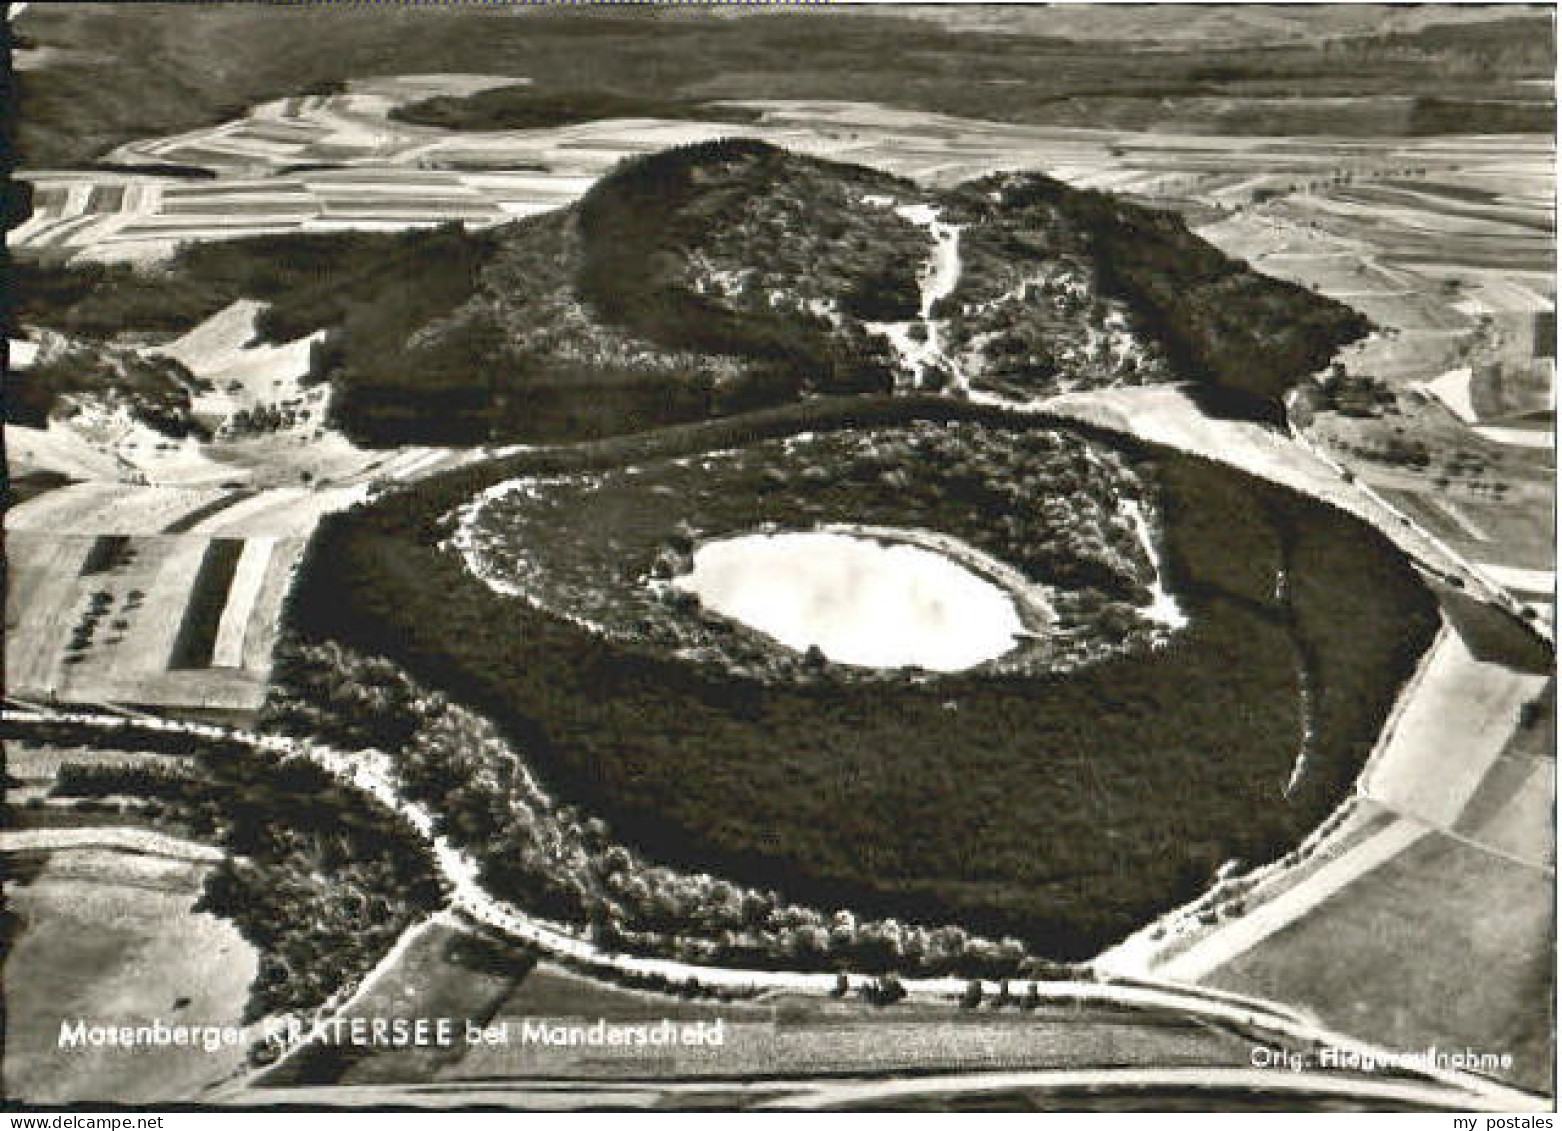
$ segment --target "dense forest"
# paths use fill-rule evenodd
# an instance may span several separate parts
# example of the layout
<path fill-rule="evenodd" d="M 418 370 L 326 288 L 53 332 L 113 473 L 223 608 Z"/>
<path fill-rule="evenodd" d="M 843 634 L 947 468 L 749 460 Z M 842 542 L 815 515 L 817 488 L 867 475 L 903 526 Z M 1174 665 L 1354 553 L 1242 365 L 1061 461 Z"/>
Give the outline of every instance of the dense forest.
<path fill-rule="evenodd" d="M 695 871 L 654 864 L 634 849 L 614 841 L 606 821 L 553 798 L 534 779 L 523 756 L 490 722 L 448 697 L 411 681 L 392 661 L 362 656 L 332 643 L 309 645 L 289 639 L 279 653 L 275 686 L 266 711 L 267 727 L 352 749 L 367 746 L 389 753 L 400 791 L 437 813 L 437 831 L 478 859 L 485 890 L 545 919 L 586 926 L 599 945 L 612 950 L 748 968 L 825 969 L 1001 977 L 1062 975 L 1065 967 L 1030 955 L 1019 939 L 985 939 L 953 924 L 933 925 L 861 918 L 848 910 L 829 911 L 787 902 L 780 893 Z"/>
<path fill-rule="evenodd" d="M 1302 378 L 1322 368 L 1341 347 L 1369 332 L 1371 323 L 1354 309 L 1293 284 L 1257 272 L 1192 234 L 1175 214 L 1126 202 L 1108 193 L 1070 188 L 1048 177 L 1033 174 L 997 177 L 977 184 L 1001 193 L 1004 209 L 1014 211 L 1017 227 L 1050 220 L 1064 225 L 1092 264 L 1101 292 L 1124 300 L 1171 358 L 1176 371 L 1226 396 L 1227 405 L 1266 417 L 1273 416 L 1286 392 Z"/>
<path fill-rule="evenodd" d="M 1032 678 L 958 675 L 889 687 L 823 682 L 775 685 L 712 671 L 610 643 L 489 589 L 438 544 L 451 533 L 444 517 L 463 492 L 526 471 L 556 470 L 562 454 L 537 452 L 441 478 L 323 523 L 287 613 L 301 637 L 388 658 L 415 678 L 492 719 L 554 792 L 608 821 L 616 836 L 661 864 L 720 874 L 816 906 L 840 906 L 917 923 L 954 922 L 989 935 L 1014 934 L 1039 954 L 1065 959 L 1084 956 L 1201 889 L 1228 858 L 1255 863 L 1283 853 L 1329 810 L 1355 776 L 1398 689 L 1435 627 L 1434 601 L 1385 539 L 1335 510 L 1192 457 L 1156 455 L 1167 527 L 1166 568 L 1193 621 L 1159 651 L 1118 657 L 1066 675 Z M 1313 680 L 1318 732 L 1300 788 L 1284 793 L 1298 754 L 1300 679 Z M 566 457 L 608 463 L 614 444 Z M 1290 571 L 1289 595 L 1277 595 L 1276 570 Z M 731 437 L 717 421 L 706 448 Z M 647 445 L 630 437 L 619 459 Z"/>
<path fill-rule="evenodd" d="M 41 263 L 23 260 L 11 264 L 13 298 L 6 311 L 8 333 L 15 334 L 19 325 L 32 322 L 73 336 L 107 338 L 126 332 L 180 334 L 239 298 L 253 298 L 270 304 L 262 328 L 267 341 L 283 342 L 341 322 L 352 308 L 390 300 L 400 288 L 404 302 L 412 302 L 419 292 L 430 291 L 429 306 L 412 312 L 428 318 L 441 311 L 433 296 L 471 293 L 474 271 L 493 250 L 493 237 L 453 225 L 394 233 L 352 232 L 328 234 L 262 236 L 183 244 L 169 261 L 145 268 L 123 263 Z"/>

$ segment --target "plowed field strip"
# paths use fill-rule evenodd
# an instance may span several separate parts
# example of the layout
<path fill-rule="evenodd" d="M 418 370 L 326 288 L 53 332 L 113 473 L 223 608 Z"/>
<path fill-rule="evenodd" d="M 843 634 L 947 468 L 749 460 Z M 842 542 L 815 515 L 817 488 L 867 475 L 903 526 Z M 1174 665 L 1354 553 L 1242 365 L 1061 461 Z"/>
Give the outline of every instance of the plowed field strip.
<path fill-rule="evenodd" d="M 244 543 L 234 539 L 213 539 L 204 552 L 173 647 L 168 666 L 172 670 L 211 667 L 221 617 L 226 606 Z"/>

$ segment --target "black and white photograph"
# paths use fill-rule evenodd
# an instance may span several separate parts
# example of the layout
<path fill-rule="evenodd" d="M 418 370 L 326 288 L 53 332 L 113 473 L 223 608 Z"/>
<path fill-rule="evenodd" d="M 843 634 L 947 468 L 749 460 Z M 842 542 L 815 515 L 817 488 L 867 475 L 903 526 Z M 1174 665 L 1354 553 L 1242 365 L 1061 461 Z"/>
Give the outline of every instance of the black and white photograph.
<path fill-rule="evenodd" d="M 263 2 L 6 5 L 3 792 L 0 1086 L 9 1127 L 193 1128 L 229 1113 L 862 1112 L 1114 1115 L 1423 1113 L 1446 1131 L 1553 1127 L 1556 1109 L 1556 4 Z"/>

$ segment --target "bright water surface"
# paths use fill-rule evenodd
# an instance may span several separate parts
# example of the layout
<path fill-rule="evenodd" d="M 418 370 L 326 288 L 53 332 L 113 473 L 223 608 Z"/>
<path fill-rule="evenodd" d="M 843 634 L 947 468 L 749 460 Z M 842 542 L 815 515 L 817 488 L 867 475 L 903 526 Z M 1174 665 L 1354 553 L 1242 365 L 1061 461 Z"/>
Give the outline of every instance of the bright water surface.
<path fill-rule="evenodd" d="M 763 632 L 792 649 L 803 652 L 815 644 L 827 658 L 840 663 L 876 667 L 916 666 L 946 672 L 965 669 L 1011 650 L 1024 626 L 1006 592 L 939 553 L 904 544 L 888 545 L 866 538 L 825 531 L 747 535 L 702 545 L 695 551 L 693 571 L 673 583 L 697 595 L 706 607 Z"/>

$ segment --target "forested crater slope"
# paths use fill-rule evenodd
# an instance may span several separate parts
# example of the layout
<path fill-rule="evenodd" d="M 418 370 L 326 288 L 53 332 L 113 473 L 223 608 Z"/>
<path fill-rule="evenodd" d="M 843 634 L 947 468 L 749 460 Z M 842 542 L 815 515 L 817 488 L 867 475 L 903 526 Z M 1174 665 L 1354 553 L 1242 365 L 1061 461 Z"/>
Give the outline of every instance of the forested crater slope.
<path fill-rule="evenodd" d="M 598 443 L 529 451 L 449 473 L 323 523 L 293 597 L 289 624 L 305 640 L 377 656 L 493 720 L 547 785 L 655 862 L 778 891 L 788 900 L 1020 938 L 1038 955 L 1086 957 L 1203 889 L 1228 859 L 1257 864 L 1289 851 L 1346 795 L 1437 620 L 1433 598 L 1384 536 L 1333 507 L 1207 461 L 1067 426 L 1043 416 L 925 396 L 841 398 Z M 703 482 L 686 515 L 708 536 L 845 519 L 876 524 L 914 502 L 914 526 L 979 547 L 1038 582 L 1076 587 L 1077 662 L 984 666 L 946 674 L 904 672 L 868 682 L 826 663 L 789 664 L 714 625 L 700 608 L 626 603 L 680 531 L 676 486 L 692 475 Z M 1085 449 L 1132 479 L 1156 530 L 1155 570 L 1185 618 L 1174 629 L 1146 622 L 1149 565 L 1086 493 L 1056 496 L 1053 549 L 1030 545 L 977 496 L 1013 482 L 1012 466 L 1084 482 Z M 547 493 L 580 491 L 586 474 L 607 490 L 591 504 L 600 521 L 563 538 L 531 504 L 485 529 L 483 553 L 492 565 L 513 554 L 520 593 L 480 578 L 456 541 L 463 507 L 485 490 L 519 478 Z M 295 688 L 294 718 L 331 717 L 331 679 Z M 441 771 L 448 806 L 486 811 L 462 784 L 472 770 Z M 505 834 L 478 836 L 506 869 Z M 584 897 L 571 917 L 616 916 Z M 399 731 L 373 743 L 391 750 L 410 741 Z M 538 880 L 516 877 L 516 899 Z"/>

